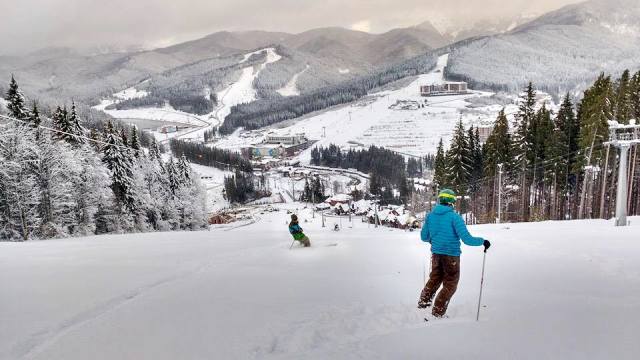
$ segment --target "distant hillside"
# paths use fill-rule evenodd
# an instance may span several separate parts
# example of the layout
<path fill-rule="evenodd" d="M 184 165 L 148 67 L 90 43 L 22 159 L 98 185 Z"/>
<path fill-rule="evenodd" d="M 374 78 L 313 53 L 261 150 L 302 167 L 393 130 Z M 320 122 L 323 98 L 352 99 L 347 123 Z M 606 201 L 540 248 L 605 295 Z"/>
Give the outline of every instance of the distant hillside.
<path fill-rule="evenodd" d="M 571 91 L 577 91 L 593 81 L 595 76 L 601 72 L 616 74 L 626 69 L 640 69 L 640 2 L 633 0 L 593 0 L 587 2 L 562 8 L 521 26 L 506 34 L 485 37 L 456 48 L 451 55 L 447 76 L 468 81 L 474 88 L 489 88 L 496 90 L 516 91 L 523 88 L 531 80 L 540 88 L 555 94 Z"/>
<path fill-rule="evenodd" d="M 340 28 L 321 28 L 297 34 L 260 31 L 220 32 L 195 40 L 156 50 L 88 55 L 79 51 L 63 48 L 51 48 L 36 51 L 28 55 L 19 57 L 0 56 L 0 79 L 8 79 L 12 73 L 18 78 L 22 87 L 27 94 L 54 101 L 67 101 L 72 98 L 79 102 L 94 103 L 102 96 L 108 95 L 152 77 L 191 65 L 193 70 L 205 62 L 220 63 L 234 56 L 239 56 L 249 51 L 270 46 L 279 46 L 289 49 L 289 61 L 278 64 L 279 71 L 293 76 L 308 64 L 312 69 L 299 79 L 303 88 L 313 89 L 343 81 L 352 77 L 365 74 L 376 68 L 407 59 L 447 42 L 434 31 L 423 29 L 398 29 L 386 34 L 376 35 Z M 212 70 L 203 68 L 201 76 L 207 76 Z M 286 64 L 291 65 L 291 69 L 283 69 Z M 190 72 L 190 76 L 197 76 L 195 72 Z"/>

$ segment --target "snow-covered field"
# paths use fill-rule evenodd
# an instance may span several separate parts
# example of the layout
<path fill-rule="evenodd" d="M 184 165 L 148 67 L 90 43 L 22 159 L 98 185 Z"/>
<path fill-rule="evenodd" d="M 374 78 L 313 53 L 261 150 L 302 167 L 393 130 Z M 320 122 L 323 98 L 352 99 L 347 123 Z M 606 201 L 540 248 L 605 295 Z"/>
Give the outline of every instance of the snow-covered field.
<path fill-rule="evenodd" d="M 414 307 L 423 282 L 423 272 L 428 246 L 418 241 L 418 233 L 370 227 L 356 221 L 351 229 L 346 221 L 339 233 L 321 227 L 319 215 L 313 223 L 302 223 L 314 247 L 288 250 L 291 240 L 286 227 L 288 215 L 283 211 L 261 215 L 259 222 L 245 227 L 221 229 L 208 232 L 123 235 L 18 243 L 0 243 L 0 320 L 0 359 L 449 359 L 637 359 L 640 347 L 636 337 L 640 328 L 640 219 L 634 217 L 631 228 L 614 228 L 608 220 L 476 226 L 471 232 L 491 239 L 494 245 L 488 253 L 481 322 L 475 322 L 482 257 L 480 248 L 463 248 L 461 284 L 451 303 L 448 319 L 423 323 L 424 312 Z"/>

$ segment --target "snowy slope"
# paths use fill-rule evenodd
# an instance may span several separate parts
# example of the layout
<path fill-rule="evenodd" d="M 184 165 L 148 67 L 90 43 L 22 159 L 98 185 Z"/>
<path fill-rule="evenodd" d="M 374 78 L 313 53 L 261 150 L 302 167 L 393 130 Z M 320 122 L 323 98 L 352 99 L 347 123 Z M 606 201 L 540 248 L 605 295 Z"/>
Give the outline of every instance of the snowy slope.
<path fill-rule="evenodd" d="M 304 70 L 300 72 L 295 74 L 283 88 L 276 90 L 279 94 L 286 97 L 287 96 L 296 96 L 300 95 L 300 92 L 297 87 L 297 83 L 298 77 L 308 70 L 309 69 L 309 65 L 307 65 Z"/>
<path fill-rule="evenodd" d="M 408 85 L 399 89 L 378 92 L 349 105 L 333 108 L 327 111 L 312 114 L 299 120 L 288 122 L 288 126 L 280 124 L 274 126 L 276 132 L 282 134 L 305 133 L 309 139 L 319 140 L 318 146 L 326 146 L 331 143 L 347 147 L 354 144 L 382 146 L 403 153 L 416 156 L 422 156 L 429 153 L 435 153 L 438 142 L 441 137 L 448 143 L 456 123 L 461 117 L 466 126 L 475 125 L 488 121 L 494 121 L 501 107 L 489 106 L 471 111 L 465 111 L 469 104 L 466 100 L 479 97 L 489 97 L 492 93 L 482 92 L 472 92 L 466 95 L 429 98 L 420 97 L 419 85 L 436 84 L 444 82 L 443 73 L 448 61 L 448 55 L 444 55 L 439 58 L 437 66 L 431 73 L 418 76 Z M 429 102 L 426 107 L 415 110 L 397 110 L 389 108 L 398 101 L 410 101 L 424 105 L 425 100 Z M 225 148 L 240 147 L 239 138 L 232 136 L 219 142 L 216 146 Z M 309 161 L 311 148 L 300 156 L 302 160 Z"/>
<path fill-rule="evenodd" d="M 450 306 L 449 319 L 424 323 L 415 303 L 423 281 L 423 268 L 428 247 L 419 241 L 417 233 L 371 228 L 357 221 L 351 230 L 343 218 L 343 230 L 337 233 L 322 227 L 318 216 L 313 223 L 301 222 L 313 243 L 312 249 L 288 248 L 291 240 L 286 227 L 288 215 L 283 211 L 261 215 L 259 223 L 226 231 L 121 235 L 21 243 L 0 243 L 0 281 L 4 286 L 0 302 L 0 359 L 347 359 L 635 359 L 640 349 L 637 336 L 640 322 L 640 242 L 640 219 L 634 218 L 629 228 L 615 228 L 606 220 L 477 226 L 471 231 L 494 241 L 487 262 L 481 322 L 474 322 L 482 256 L 479 248 L 463 248 L 461 284 Z"/>
<path fill-rule="evenodd" d="M 253 82 L 259 74 L 268 64 L 276 62 L 280 60 L 281 56 L 277 54 L 274 48 L 269 48 L 246 54 L 240 63 L 244 63 L 254 54 L 266 51 L 267 55 L 265 62 L 256 70 L 251 66 L 244 68 L 239 80 L 217 94 L 219 101 L 219 107 L 214 111 L 217 120 L 222 123 L 231 110 L 231 107 L 243 103 L 248 103 L 256 100 L 256 91 L 253 87 Z"/>

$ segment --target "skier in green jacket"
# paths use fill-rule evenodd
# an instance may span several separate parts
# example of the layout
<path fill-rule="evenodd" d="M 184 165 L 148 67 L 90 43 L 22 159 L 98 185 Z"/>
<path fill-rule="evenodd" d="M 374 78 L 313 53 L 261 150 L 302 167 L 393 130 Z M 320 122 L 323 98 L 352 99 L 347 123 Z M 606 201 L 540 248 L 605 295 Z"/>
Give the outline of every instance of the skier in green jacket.
<path fill-rule="evenodd" d="M 291 216 L 291 221 L 289 225 L 289 231 L 292 235 L 294 239 L 304 245 L 304 247 L 311 247 L 310 240 L 303 232 L 303 229 L 299 226 L 298 221 L 297 215 L 293 214 Z"/>

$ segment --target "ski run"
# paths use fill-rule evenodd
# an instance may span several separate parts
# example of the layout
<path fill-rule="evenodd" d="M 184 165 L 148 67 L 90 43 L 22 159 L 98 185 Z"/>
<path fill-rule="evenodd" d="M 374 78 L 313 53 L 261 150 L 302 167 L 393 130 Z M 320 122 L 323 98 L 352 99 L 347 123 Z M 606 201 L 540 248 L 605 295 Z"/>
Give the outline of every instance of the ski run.
<path fill-rule="evenodd" d="M 482 249 L 463 247 L 460 286 L 449 307 L 448 318 L 423 320 L 429 311 L 415 308 L 429 250 L 416 233 L 374 227 L 356 220 L 328 218 L 324 229 L 319 214 L 314 218 L 309 210 L 295 209 L 302 204 L 279 205 L 279 211 L 263 213 L 246 226 L 215 227 L 203 232 L 114 235 L 20 243 L 0 243 L 0 280 L 3 286 L 0 302 L 0 359 L 451 359 L 636 359 L 640 349 L 637 337 L 640 321 L 640 242 L 640 219 L 632 218 L 630 227 L 615 229 L 610 221 L 595 220 L 471 226 L 473 234 L 491 239 L 493 245 L 487 256 L 482 308 L 479 322 L 475 322 L 482 257 Z M 312 240 L 312 248 L 293 247 L 287 230 L 288 210 L 299 214 L 301 225 Z M 340 232 L 333 231 L 333 223 L 343 223 Z"/>

